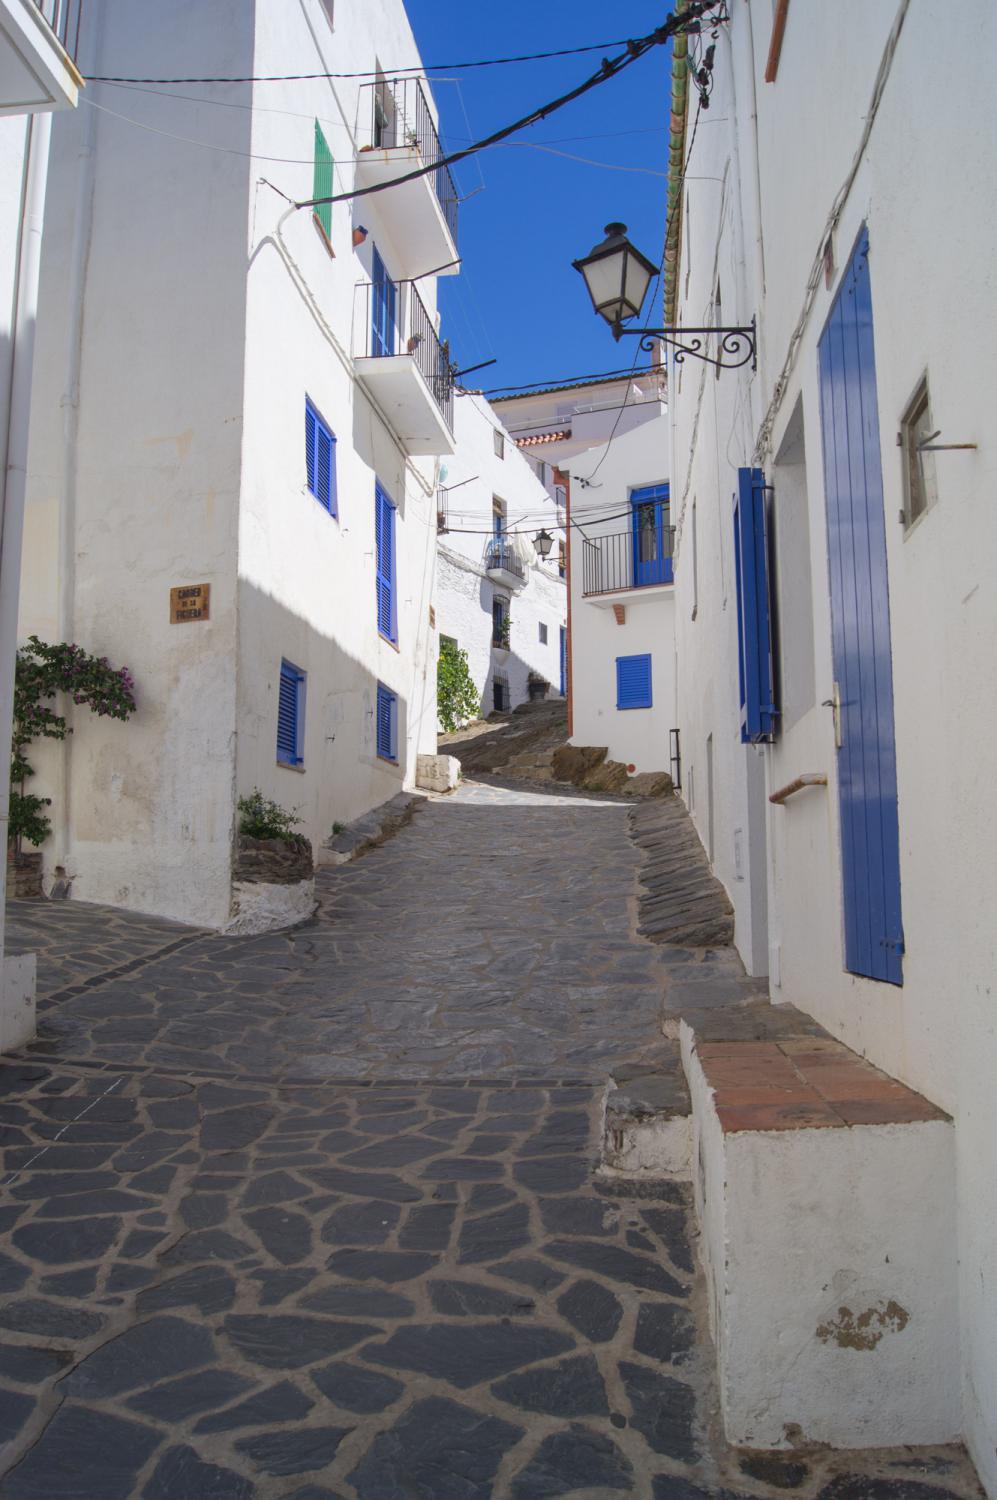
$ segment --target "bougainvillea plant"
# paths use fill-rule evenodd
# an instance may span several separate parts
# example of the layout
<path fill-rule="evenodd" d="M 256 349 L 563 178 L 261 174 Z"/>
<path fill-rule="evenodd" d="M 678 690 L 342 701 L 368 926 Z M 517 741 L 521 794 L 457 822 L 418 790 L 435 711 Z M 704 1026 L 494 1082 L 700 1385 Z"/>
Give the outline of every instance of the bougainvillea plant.
<path fill-rule="evenodd" d="M 58 712 L 54 702 L 58 693 L 66 693 L 76 706 L 86 706 L 97 715 L 125 720 L 135 711 L 134 681 L 126 668 L 112 668 L 106 657 L 94 657 L 75 644 L 48 645 L 34 635 L 17 651 L 14 696 L 9 837 L 17 849 L 25 841 L 40 846 L 52 828 L 44 809 L 52 800 L 25 792 L 25 782 L 34 772 L 26 757 L 27 746 L 36 738 L 64 739 L 73 731 L 64 714 Z"/>

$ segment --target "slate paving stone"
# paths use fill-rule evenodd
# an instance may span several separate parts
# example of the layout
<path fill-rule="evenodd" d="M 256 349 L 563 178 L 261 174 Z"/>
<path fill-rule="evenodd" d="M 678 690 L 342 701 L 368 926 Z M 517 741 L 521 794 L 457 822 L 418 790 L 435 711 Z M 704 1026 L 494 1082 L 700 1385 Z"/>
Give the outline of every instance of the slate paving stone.
<path fill-rule="evenodd" d="M 663 1363 L 684 1364 L 690 1356 L 696 1341 L 696 1327 L 694 1318 L 688 1308 L 675 1303 L 645 1303 L 640 1306 L 634 1336 L 634 1349 L 639 1353 Z"/>
<path fill-rule="evenodd" d="M 619 1370 L 632 1411 L 631 1425 L 642 1433 L 653 1450 L 685 1463 L 695 1463 L 699 1457 L 699 1449 L 694 1433 L 695 1409 L 695 1393 L 688 1384 L 622 1360 Z"/>
<path fill-rule="evenodd" d="M 321 1240 L 326 1244 L 358 1247 L 383 1245 L 401 1218 L 401 1210 L 395 1203 L 375 1200 L 366 1202 L 352 1202 L 335 1209 L 322 1225 Z"/>
<path fill-rule="evenodd" d="M 164 1264 L 173 1265 L 196 1262 L 213 1261 L 229 1262 L 242 1260 L 252 1254 L 253 1248 L 248 1242 L 235 1236 L 226 1230 L 217 1228 L 187 1233 L 161 1257 Z"/>
<path fill-rule="evenodd" d="M 565 1273 L 543 1261 L 532 1257 L 518 1257 L 489 1267 L 490 1275 L 531 1287 L 541 1292 L 547 1292 L 561 1284 L 567 1279 Z"/>
<path fill-rule="evenodd" d="M 474 1185 L 468 1198 L 468 1213 L 474 1213 L 483 1212 L 503 1206 L 515 1200 L 516 1194 L 503 1185 L 495 1183 L 483 1183 Z"/>
<path fill-rule="evenodd" d="M 293 1428 L 285 1427 L 278 1431 L 238 1439 L 235 1444 L 236 1450 L 247 1455 L 257 1468 L 267 1474 L 275 1476 L 287 1476 L 321 1469 L 332 1462 L 343 1439 L 349 1435 L 351 1428 L 324 1427 Z"/>
<path fill-rule="evenodd" d="M 543 1246 L 545 1253 L 554 1259 L 606 1277 L 613 1282 L 619 1282 L 649 1291 L 655 1291 L 678 1297 L 687 1296 L 687 1288 L 657 1262 L 648 1256 L 600 1242 L 561 1240 Z"/>
<path fill-rule="evenodd" d="M 533 1297 L 523 1293 L 513 1293 L 468 1281 L 431 1281 L 427 1284 L 433 1308 L 444 1315 L 474 1317 L 502 1317 L 523 1316 L 536 1310 L 536 1303 Z"/>
<path fill-rule="evenodd" d="M 513 1375 L 493 1385 L 492 1393 L 509 1404 L 523 1410 L 564 1418 L 610 1415 L 604 1382 L 592 1355 L 582 1355 L 563 1360 L 556 1365 L 539 1368 Z"/>
<path fill-rule="evenodd" d="M 7 1293 L 19 1290 L 29 1278 L 31 1273 L 30 1267 L 8 1255 L 0 1253 L 0 1293 Z"/>
<path fill-rule="evenodd" d="M 445 1203 L 433 1203 L 409 1209 L 398 1237 L 398 1245 L 404 1249 L 429 1250 L 443 1250 L 447 1248 L 457 1213 L 457 1204 Z"/>
<path fill-rule="evenodd" d="M 228 1215 L 229 1207 L 226 1195 L 221 1193 L 194 1193 L 186 1197 L 179 1206 L 179 1213 L 185 1225 L 192 1230 L 218 1226 L 224 1222 Z"/>
<path fill-rule="evenodd" d="M 409 1281 L 421 1276 L 437 1264 L 439 1258 L 436 1254 L 356 1249 L 345 1249 L 333 1253 L 328 1260 L 328 1268 L 344 1278 L 363 1281 L 377 1280 L 391 1284 Z"/>
<path fill-rule="evenodd" d="M 290 1314 L 231 1315 L 227 1316 L 223 1325 L 224 1332 L 241 1354 L 251 1362 L 268 1368 L 291 1370 L 325 1359 L 382 1332 L 375 1326 Z"/>
<path fill-rule="evenodd" d="M 295 1270 L 277 1271 L 259 1269 L 251 1271 L 250 1276 L 260 1285 L 259 1302 L 260 1306 L 273 1306 L 299 1293 L 311 1283 L 314 1274 L 310 1269 L 300 1268 Z"/>
<path fill-rule="evenodd" d="M 529 1244 L 532 1237 L 529 1222 L 529 1211 L 526 1203 L 516 1203 L 506 1208 L 466 1221 L 459 1236 L 458 1261 L 462 1264 L 484 1263 L 500 1259 Z"/>
<path fill-rule="evenodd" d="M 243 1206 L 247 1208 L 290 1202 L 310 1195 L 313 1189 L 285 1170 L 276 1170 L 254 1179 L 248 1185 L 242 1197 Z"/>
<path fill-rule="evenodd" d="M 574 1156 L 554 1156 L 518 1161 L 514 1169 L 514 1176 L 521 1185 L 539 1194 L 550 1194 L 576 1192 L 589 1178 L 590 1170 L 587 1160 Z"/>
<path fill-rule="evenodd" d="M 591 1343 L 605 1343 L 615 1336 L 623 1316 L 623 1308 L 617 1296 L 602 1284 L 588 1280 L 581 1280 L 574 1283 L 557 1301 L 558 1311 Z"/>
<path fill-rule="evenodd" d="M 96 1288 L 97 1276 L 97 1267 L 91 1267 L 77 1270 L 45 1276 L 38 1281 L 39 1290 L 46 1295 L 83 1299 L 92 1294 Z"/>
<path fill-rule="evenodd" d="M 197 1306 L 203 1315 L 227 1310 L 235 1301 L 236 1287 L 232 1275 L 221 1266 L 206 1265 L 192 1268 L 139 1292 L 135 1303 L 140 1314 L 177 1307 Z"/>
<path fill-rule="evenodd" d="M 105 1399 L 208 1364 L 215 1359 L 215 1341 L 207 1329 L 173 1316 L 159 1316 L 131 1327 L 93 1352 L 63 1379 L 60 1390 L 68 1396 L 98 1400 Z"/>
<path fill-rule="evenodd" d="M 322 1393 L 338 1406 L 355 1413 L 366 1414 L 381 1412 L 400 1398 L 406 1389 L 403 1383 L 389 1376 L 347 1363 L 335 1362 L 325 1367 L 311 1372 L 311 1378 Z"/>
<path fill-rule="evenodd" d="M 531 1461 L 515 1478 L 511 1493 L 514 1500 L 539 1500 L 583 1490 L 587 1493 L 611 1491 L 631 1491 L 634 1487 L 634 1471 L 630 1462 L 609 1437 L 573 1423 L 567 1431 L 553 1434 L 544 1440 Z"/>
<path fill-rule="evenodd" d="M 35 1399 L 28 1395 L 4 1390 L 0 1392 L 0 1444 L 9 1442 L 17 1436 L 35 1409 Z"/>
<path fill-rule="evenodd" d="M 572 1339 L 555 1331 L 538 1327 L 489 1322 L 471 1325 L 430 1325 L 410 1324 L 395 1331 L 386 1342 L 365 1345 L 364 1360 L 390 1368 L 412 1370 L 444 1380 L 463 1390 L 536 1361 L 548 1359 L 572 1347 Z"/>
<path fill-rule="evenodd" d="M 506 1451 L 521 1439 L 523 1428 L 482 1414 L 455 1402 L 435 1397 L 416 1403 L 387 1431 L 377 1437 L 360 1463 L 347 1475 L 359 1500 L 383 1500 L 395 1496 L 413 1500 L 487 1500 L 492 1493 L 491 1482 Z"/>
<path fill-rule="evenodd" d="M 351 1285 L 334 1285 L 311 1293 L 302 1299 L 301 1306 L 309 1310 L 333 1316 L 387 1319 L 393 1320 L 413 1316 L 416 1307 L 410 1299 L 396 1292 Z"/>
<path fill-rule="evenodd" d="M 194 1424 L 193 1432 L 206 1434 L 224 1432 L 255 1426 L 269 1426 L 299 1420 L 307 1416 L 314 1406 L 315 1402 L 295 1385 L 285 1380 L 235 1405 L 202 1417 Z"/>
<path fill-rule="evenodd" d="M 0 1327 L 25 1334 L 72 1340 L 84 1340 L 96 1335 L 104 1326 L 107 1320 L 102 1314 L 68 1306 L 38 1298 L 23 1298 L 0 1305 Z"/>
<path fill-rule="evenodd" d="M 308 1217 L 298 1212 L 279 1207 L 261 1208 L 245 1215 L 245 1221 L 258 1237 L 267 1253 L 274 1259 L 285 1265 L 291 1265 L 308 1258 L 312 1249 L 312 1228 Z"/>
<path fill-rule="evenodd" d="M 817 1500 L 952 1500 L 952 1491 L 943 1487 L 906 1479 L 898 1479 L 875 1475 L 855 1473 L 837 1476 L 819 1491 Z"/>
<path fill-rule="evenodd" d="M 65 1350 L 42 1348 L 7 1343 L 0 1345 L 0 1377 L 20 1384 L 35 1385 L 60 1373 L 71 1361 L 72 1355 Z"/>
<path fill-rule="evenodd" d="M 188 1446 L 177 1446 L 169 1449 L 161 1458 L 142 1492 L 142 1500 L 177 1500 L 181 1496 L 194 1500 L 239 1500 L 251 1500 L 257 1493 L 256 1486 L 244 1476 L 201 1459 L 194 1449 Z"/>
<path fill-rule="evenodd" d="M 395 1175 L 386 1173 L 366 1174 L 341 1168 L 309 1169 L 304 1174 L 310 1181 L 331 1192 L 348 1194 L 367 1200 L 374 1196 L 379 1199 L 399 1203 L 407 1203 L 420 1200 L 423 1195 L 419 1189 Z"/>
<path fill-rule="evenodd" d="M 144 1424 L 69 1404 L 60 1407 L 24 1458 L 3 1478 L 5 1500 L 47 1500 L 82 1493 L 79 1487 L 81 1456 L 85 1454 L 87 1492 L 104 1500 L 133 1500 L 135 1478 L 161 1441 L 161 1435 Z"/>
<path fill-rule="evenodd" d="M 684 1212 L 677 1209 L 656 1208 L 641 1210 L 641 1219 L 662 1242 L 671 1261 L 679 1269 L 691 1275 L 694 1269 L 691 1246 Z"/>
<path fill-rule="evenodd" d="M 539 1205 L 544 1226 L 551 1233 L 584 1236 L 611 1236 L 618 1230 L 619 1214 L 596 1196 L 541 1199 Z"/>

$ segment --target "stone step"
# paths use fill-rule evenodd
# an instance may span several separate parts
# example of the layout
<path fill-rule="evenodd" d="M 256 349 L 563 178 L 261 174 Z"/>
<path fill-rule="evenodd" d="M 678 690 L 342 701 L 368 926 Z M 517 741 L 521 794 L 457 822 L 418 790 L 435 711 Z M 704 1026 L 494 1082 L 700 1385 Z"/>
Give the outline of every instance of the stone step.
<path fill-rule="evenodd" d="M 407 824 L 427 799 L 418 792 L 403 792 L 351 822 L 318 847 L 316 864 L 321 867 L 335 866 L 348 862 L 369 849 L 375 847 L 396 833 Z"/>
<path fill-rule="evenodd" d="M 678 1043 L 665 1041 L 655 1052 L 653 1060 L 616 1067 L 605 1101 L 602 1161 L 603 1172 L 640 1178 L 687 1180 L 690 1174 L 690 1098 Z"/>

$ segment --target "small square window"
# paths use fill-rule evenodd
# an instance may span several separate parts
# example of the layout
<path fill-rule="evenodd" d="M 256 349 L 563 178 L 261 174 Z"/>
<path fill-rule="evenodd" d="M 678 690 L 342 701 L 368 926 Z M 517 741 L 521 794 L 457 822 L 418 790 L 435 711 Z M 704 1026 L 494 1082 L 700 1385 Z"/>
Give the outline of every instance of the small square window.
<path fill-rule="evenodd" d="M 923 446 L 935 433 L 931 416 L 927 378 L 923 377 L 919 384 L 901 420 L 901 444 L 904 460 L 904 525 L 909 528 L 937 499 L 936 473 L 933 454 L 923 451 Z"/>
<path fill-rule="evenodd" d="M 395 762 L 398 758 L 397 737 L 397 695 L 379 683 L 377 687 L 376 730 L 377 757 Z"/>
<path fill-rule="evenodd" d="M 548 626 L 544 623 L 539 623 L 539 640 L 541 644 L 547 644 L 548 640 Z"/>
<path fill-rule="evenodd" d="M 651 654 L 641 654 L 616 658 L 617 690 L 617 710 L 652 708 Z"/>
<path fill-rule="evenodd" d="M 496 456 L 501 459 L 504 459 L 504 434 L 498 429 L 494 429 L 494 451 Z"/>

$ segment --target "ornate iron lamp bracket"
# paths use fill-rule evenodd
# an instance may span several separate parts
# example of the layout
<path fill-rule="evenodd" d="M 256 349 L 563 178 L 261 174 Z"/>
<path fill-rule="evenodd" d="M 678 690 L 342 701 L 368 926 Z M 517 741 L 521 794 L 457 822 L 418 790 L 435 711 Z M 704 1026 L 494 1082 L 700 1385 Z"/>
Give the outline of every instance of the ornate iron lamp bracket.
<path fill-rule="evenodd" d="M 756 324 L 754 316 L 749 325 L 738 327 L 715 326 L 691 328 L 624 328 L 618 323 L 613 326 L 613 335 L 616 340 L 627 334 L 641 338 L 640 349 L 653 353 L 656 342 L 661 341 L 674 351 L 675 363 L 682 363 L 686 357 L 690 356 L 713 365 L 717 370 L 739 368 L 750 363 L 752 370 L 757 369 Z M 711 339 L 717 339 L 715 355 L 710 353 Z"/>

